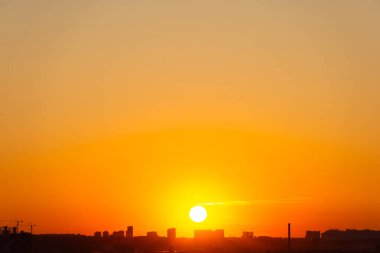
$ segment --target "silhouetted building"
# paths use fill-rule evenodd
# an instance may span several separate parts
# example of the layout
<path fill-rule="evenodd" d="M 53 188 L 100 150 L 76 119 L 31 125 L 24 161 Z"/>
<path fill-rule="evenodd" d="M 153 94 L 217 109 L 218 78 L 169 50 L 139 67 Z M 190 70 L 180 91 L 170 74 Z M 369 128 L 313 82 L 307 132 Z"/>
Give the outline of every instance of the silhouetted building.
<path fill-rule="evenodd" d="M 101 238 L 101 232 L 100 231 L 97 231 L 94 233 L 94 237 L 99 238 Z"/>
<path fill-rule="evenodd" d="M 118 231 L 114 231 L 112 234 L 112 237 L 115 238 L 124 238 L 124 231 L 122 230 Z"/>
<path fill-rule="evenodd" d="M 223 229 L 219 229 L 217 230 L 194 230 L 194 238 L 197 239 L 204 239 L 208 240 L 213 239 L 211 240 L 218 239 L 223 239 L 224 237 L 224 231 Z"/>
<path fill-rule="evenodd" d="M 11 227 L 11 234 L 17 234 L 18 232 L 17 227 Z"/>
<path fill-rule="evenodd" d="M 2 227 L 1 228 L 1 234 L 2 236 L 6 236 L 10 235 L 10 230 L 9 232 L 8 226 L 4 226 Z"/>
<path fill-rule="evenodd" d="M 245 231 L 244 231 L 242 235 L 242 238 L 247 239 L 253 239 L 254 237 L 254 233 L 253 232 Z"/>
<path fill-rule="evenodd" d="M 323 233 L 321 237 L 326 240 L 361 240 L 376 239 L 380 239 L 380 231 L 368 230 L 351 230 L 349 229 L 344 231 L 338 230 L 329 230 Z"/>
<path fill-rule="evenodd" d="M 123 230 L 121 230 L 116 233 L 116 234 L 118 238 L 125 238 L 125 231 Z"/>
<path fill-rule="evenodd" d="M 147 232 L 147 237 L 151 239 L 159 238 L 158 237 L 158 236 L 157 232 L 153 231 L 149 231 L 151 232 Z"/>
<path fill-rule="evenodd" d="M 167 231 L 167 236 L 168 240 L 172 240 L 171 241 L 176 239 L 176 229 L 174 228 L 169 228 Z"/>
<path fill-rule="evenodd" d="M 110 237 L 109 236 L 109 232 L 108 231 L 104 231 L 103 233 L 103 237 L 106 238 Z"/>
<path fill-rule="evenodd" d="M 126 238 L 133 238 L 133 226 L 128 226 L 127 229 L 126 234 Z"/>
<path fill-rule="evenodd" d="M 320 231 L 306 231 L 305 239 L 311 241 L 316 241 L 320 239 L 321 235 Z"/>

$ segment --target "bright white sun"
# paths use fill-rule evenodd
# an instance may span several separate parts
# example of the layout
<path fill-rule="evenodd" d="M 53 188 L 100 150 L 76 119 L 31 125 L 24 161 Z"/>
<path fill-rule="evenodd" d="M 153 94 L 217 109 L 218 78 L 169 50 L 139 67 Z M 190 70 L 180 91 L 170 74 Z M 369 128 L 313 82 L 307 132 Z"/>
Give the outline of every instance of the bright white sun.
<path fill-rule="evenodd" d="M 193 207 L 192 207 L 189 213 L 189 215 L 192 221 L 197 222 L 197 223 L 202 222 L 206 219 L 207 215 L 207 212 L 205 208 L 201 206 L 195 206 Z"/>

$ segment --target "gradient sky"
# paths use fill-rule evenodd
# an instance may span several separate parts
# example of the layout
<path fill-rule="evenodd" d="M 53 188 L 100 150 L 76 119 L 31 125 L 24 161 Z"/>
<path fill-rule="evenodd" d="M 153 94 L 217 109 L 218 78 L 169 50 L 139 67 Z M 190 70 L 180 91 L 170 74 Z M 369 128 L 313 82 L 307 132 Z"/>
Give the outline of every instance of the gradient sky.
<path fill-rule="evenodd" d="M 0 0 L 0 220 L 24 219 L 25 223 L 34 222 L 38 233 L 76 233 L 91 234 L 97 230 L 118 230 L 134 224 L 137 235 L 154 229 L 163 235 L 168 227 L 176 227 L 178 236 L 191 236 L 194 228 L 224 228 L 226 235 L 241 235 L 242 230 L 252 230 L 258 235 L 286 236 L 287 223 L 292 222 L 295 236 L 303 236 L 306 229 L 351 228 L 380 229 L 380 2 L 368 0 L 274 1 L 229 0 L 91 1 L 66 1 L 52 0 L 22 1 Z M 196 225 L 189 220 L 188 211 L 194 204 L 204 204 L 210 213 L 206 222 Z"/>

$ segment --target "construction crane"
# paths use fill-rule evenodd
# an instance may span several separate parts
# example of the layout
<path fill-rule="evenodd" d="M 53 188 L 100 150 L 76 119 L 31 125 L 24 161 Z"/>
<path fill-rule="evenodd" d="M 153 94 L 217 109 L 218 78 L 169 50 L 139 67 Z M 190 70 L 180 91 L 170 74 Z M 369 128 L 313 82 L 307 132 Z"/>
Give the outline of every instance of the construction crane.
<path fill-rule="evenodd" d="M 25 227 L 29 227 L 30 229 L 30 234 L 33 234 L 33 227 L 38 226 L 35 224 L 31 223 L 29 224 L 19 225 Z"/>
<path fill-rule="evenodd" d="M 20 223 L 24 223 L 23 222 L 22 220 L 18 220 L 17 218 L 16 223 L 16 233 L 19 233 L 19 229 Z"/>

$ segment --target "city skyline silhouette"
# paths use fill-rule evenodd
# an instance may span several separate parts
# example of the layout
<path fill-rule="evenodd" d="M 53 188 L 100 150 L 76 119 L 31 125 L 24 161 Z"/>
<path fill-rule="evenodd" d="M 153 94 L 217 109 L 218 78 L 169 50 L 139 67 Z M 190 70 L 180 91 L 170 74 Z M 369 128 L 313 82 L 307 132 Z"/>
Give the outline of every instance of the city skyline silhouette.
<path fill-rule="evenodd" d="M 32 234 L 33 224 L 30 224 L 31 232 L 17 231 L 20 225 L 17 219 L 17 227 L 9 228 L 5 226 L 0 227 L 0 248 L 1 252 L 19 253 L 40 252 L 80 252 L 84 253 L 105 252 L 160 252 L 164 253 L 177 252 L 283 252 L 291 253 L 296 252 L 377 252 L 380 247 L 380 231 L 368 230 L 352 230 L 348 229 L 344 231 L 331 229 L 323 232 L 308 230 L 303 238 L 292 237 L 291 224 L 287 223 L 287 238 L 282 237 L 256 236 L 253 232 L 244 231 L 240 237 L 226 237 L 223 229 L 217 229 L 213 230 L 205 229 L 194 230 L 194 238 L 177 237 L 176 228 L 168 228 L 165 236 L 160 235 L 155 231 L 147 231 L 144 236 L 134 234 L 134 226 L 127 226 L 127 230 L 120 230 L 112 232 L 106 231 L 96 231 L 91 237 L 79 234 Z"/>

